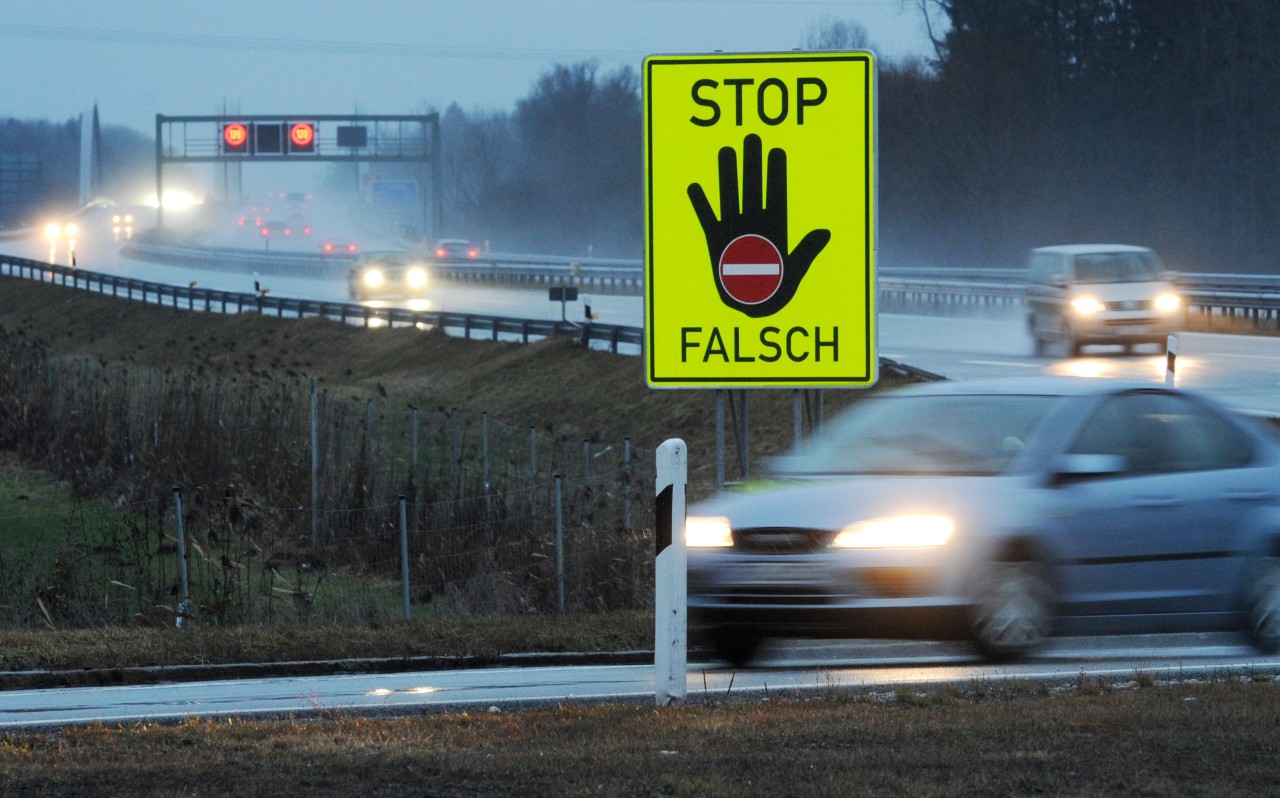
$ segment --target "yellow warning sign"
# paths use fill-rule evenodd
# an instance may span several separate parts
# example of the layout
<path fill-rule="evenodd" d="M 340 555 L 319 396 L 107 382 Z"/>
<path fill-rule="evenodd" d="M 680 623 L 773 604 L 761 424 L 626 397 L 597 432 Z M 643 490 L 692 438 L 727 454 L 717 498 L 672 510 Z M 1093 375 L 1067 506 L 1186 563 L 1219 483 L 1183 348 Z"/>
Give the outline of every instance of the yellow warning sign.
<path fill-rule="evenodd" d="M 817 52 L 651 56 L 644 62 L 646 211 L 646 353 L 648 382 L 652 387 L 869 386 L 877 379 L 875 296 L 875 63 L 871 52 Z"/>

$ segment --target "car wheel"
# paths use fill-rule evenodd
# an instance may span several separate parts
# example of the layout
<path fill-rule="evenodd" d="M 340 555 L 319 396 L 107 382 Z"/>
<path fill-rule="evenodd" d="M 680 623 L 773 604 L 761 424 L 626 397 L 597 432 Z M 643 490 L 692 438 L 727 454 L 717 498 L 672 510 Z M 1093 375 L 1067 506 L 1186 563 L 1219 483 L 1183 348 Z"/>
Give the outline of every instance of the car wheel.
<path fill-rule="evenodd" d="M 1262 654 L 1274 654 L 1280 652 L 1280 557 L 1268 557 L 1261 560 L 1250 585 L 1247 595 L 1248 631 L 1254 645 Z"/>
<path fill-rule="evenodd" d="M 1026 654 L 1043 644 L 1051 632 L 1053 617 L 1053 590 L 1044 567 L 1035 562 L 1000 562 L 992 564 L 981 586 L 972 609 L 971 632 L 979 651 L 989 660 L 1006 660 Z"/>
<path fill-rule="evenodd" d="M 750 662 L 759 649 L 763 639 L 761 635 L 751 630 L 730 626 L 720 626 L 712 629 L 710 635 L 712 647 L 717 657 L 736 667 L 742 666 Z"/>

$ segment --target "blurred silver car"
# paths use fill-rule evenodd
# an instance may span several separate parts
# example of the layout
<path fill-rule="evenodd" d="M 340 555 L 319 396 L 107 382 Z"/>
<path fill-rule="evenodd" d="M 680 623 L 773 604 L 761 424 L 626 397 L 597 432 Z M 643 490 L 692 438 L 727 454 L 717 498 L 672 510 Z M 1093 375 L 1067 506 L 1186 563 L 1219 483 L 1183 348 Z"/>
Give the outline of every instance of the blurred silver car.
<path fill-rule="evenodd" d="M 737 665 L 751 660 L 762 640 L 771 637 L 893 638 L 972 641 L 984 656 L 998 661 L 1031 652 L 1050 636 L 1245 629 L 1262 652 L 1280 650 L 1280 435 L 1263 421 L 1234 414 L 1201 396 L 1142 383 L 1041 377 L 922 385 L 865 398 L 825 428 L 803 453 L 776 461 L 771 481 L 691 507 L 687 522 L 689 620 L 723 658 Z"/>

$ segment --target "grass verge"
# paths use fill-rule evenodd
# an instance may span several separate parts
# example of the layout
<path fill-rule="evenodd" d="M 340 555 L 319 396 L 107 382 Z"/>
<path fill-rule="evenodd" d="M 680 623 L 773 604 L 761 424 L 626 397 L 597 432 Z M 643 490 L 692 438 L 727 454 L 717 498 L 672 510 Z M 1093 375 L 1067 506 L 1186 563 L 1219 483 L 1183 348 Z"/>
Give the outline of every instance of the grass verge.
<path fill-rule="evenodd" d="M 1255 796 L 1277 792 L 1275 718 L 1280 715 L 1280 685 L 1233 682 L 1173 685 L 1105 692 L 1032 692 L 996 700 L 952 689 L 904 702 L 899 696 L 850 693 L 841 696 L 744 698 L 660 709 L 632 704 L 569 705 L 513 712 L 496 711 L 382 718 L 335 714 L 316 719 L 234 719 L 80 728 L 0 735 L 0 793 L 8 795 L 236 795 L 241 796 L 358 795 L 580 796 L 593 795 L 697 796 L 1104 795 Z"/>

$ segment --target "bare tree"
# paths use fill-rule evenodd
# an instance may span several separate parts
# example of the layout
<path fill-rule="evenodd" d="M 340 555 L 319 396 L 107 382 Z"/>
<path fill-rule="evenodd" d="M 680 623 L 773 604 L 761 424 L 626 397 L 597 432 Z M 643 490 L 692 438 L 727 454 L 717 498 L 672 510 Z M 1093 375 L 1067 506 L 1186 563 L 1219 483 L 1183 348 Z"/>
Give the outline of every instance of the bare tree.
<path fill-rule="evenodd" d="M 869 37 L 865 28 L 857 22 L 840 20 L 828 15 L 824 15 L 810 25 L 801 47 L 808 50 L 865 50 L 870 49 Z"/>

